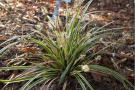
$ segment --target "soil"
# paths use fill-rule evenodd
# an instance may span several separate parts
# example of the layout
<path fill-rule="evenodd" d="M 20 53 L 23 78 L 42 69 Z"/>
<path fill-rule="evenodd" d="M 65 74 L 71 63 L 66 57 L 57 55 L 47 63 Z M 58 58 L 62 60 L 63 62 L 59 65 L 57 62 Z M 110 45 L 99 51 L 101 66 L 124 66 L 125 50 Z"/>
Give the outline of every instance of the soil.
<path fill-rule="evenodd" d="M 93 2 L 90 6 L 87 12 L 100 11 L 104 11 L 99 13 L 89 14 L 85 21 L 82 23 L 85 23 L 93 18 L 97 18 L 96 19 L 86 27 L 96 27 L 94 26 L 100 27 L 104 25 L 113 21 L 113 23 L 104 28 L 115 28 L 128 27 L 121 30 L 113 31 L 112 35 L 107 38 L 102 38 L 98 41 L 101 41 L 102 43 L 94 47 L 90 52 L 95 53 L 99 51 L 103 48 L 107 46 L 109 42 L 117 42 L 117 44 L 113 45 L 112 45 L 99 54 L 92 58 L 96 58 L 97 56 L 101 56 L 101 59 L 94 62 L 91 64 L 101 65 L 109 68 L 114 70 L 118 72 L 124 76 L 131 82 L 134 84 L 134 76 L 135 78 L 134 70 L 135 46 L 134 42 L 135 44 L 134 17 L 134 12 L 135 14 L 134 6 L 134 2 L 130 1 L 131 2 L 127 2 L 108 4 L 101 2 Z M 46 23 L 48 21 L 44 21 L 44 17 L 47 15 L 52 16 L 52 14 L 54 10 L 54 6 L 56 5 L 56 1 L 47 4 L 47 3 L 36 1 L 38 2 L 21 2 L 21 1 L 18 3 L 13 0 L 6 0 L 10 2 L 8 4 L 4 2 L 4 0 L 0 1 L 0 43 L 1 43 L 15 36 L 22 35 L 26 35 L 33 32 L 36 28 L 34 27 L 37 25 L 42 25 L 42 28 L 47 28 Z M 96 90 L 125 90 L 123 86 L 119 81 L 114 78 L 110 76 L 101 76 L 97 74 L 91 73 L 87 73 L 86 75 L 87 79 L 91 84 L 94 88 Z M 11 66 L 7 64 L 9 60 L 25 52 L 30 52 L 25 50 L 31 47 L 35 49 L 39 48 L 37 46 L 29 43 L 24 43 L 22 44 L 18 44 L 15 46 L 9 51 L 1 58 L 0 59 L 0 67 Z M 23 82 L 19 83 L 15 83 L 7 85 L 4 89 L 5 90 L 19 90 L 19 88 L 26 82 Z M 64 25 L 65 19 L 65 11 L 66 11 L 64 2 L 62 2 L 62 4 L 60 8 L 59 13 L 61 20 Z M 6 70 L 4 71 L 0 71 L 0 79 L 9 79 L 11 74 L 15 72 Z M 72 88 L 73 85 L 70 83 L 67 90 L 82 90 L 79 84 L 75 82 Z M 70 11 L 71 17 L 75 14 L 75 10 L 71 3 L 70 7 Z M 44 90 L 46 89 L 40 89 L 42 88 L 42 84 L 35 86 L 32 90 Z M 0 46 L 0 49 L 13 42 L 20 39 L 18 38 L 7 43 L 6 45 Z M 0 82 L 0 89 L 4 88 L 4 83 Z M 17 62 L 12 65 L 22 65 L 23 61 L 19 63 Z M 129 86 L 129 90 L 133 90 L 134 89 Z M 49 90 L 59 90 L 53 88 Z M 48 10 L 46 12 L 42 11 L 44 10 Z M 4 5 L 6 6 L 1 6 Z"/>

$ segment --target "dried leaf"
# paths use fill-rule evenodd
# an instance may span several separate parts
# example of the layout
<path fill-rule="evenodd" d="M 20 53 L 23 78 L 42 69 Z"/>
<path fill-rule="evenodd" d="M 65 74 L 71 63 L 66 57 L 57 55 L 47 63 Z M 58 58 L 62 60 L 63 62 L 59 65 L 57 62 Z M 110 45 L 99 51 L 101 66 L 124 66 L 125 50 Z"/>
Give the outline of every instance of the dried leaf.
<path fill-rule="evenodd" d="M 112 82 L 112 86 L 116 86 L 117 84 L 117 83 L 114 79 Z"/>
<path fill-rule="evenodd" d="M 110 22 L 112 19 L 112 17 L 108 16 L 110 17 L 108 17 L 104 19 L 106 22 Z"/>
<path fill-rule="evenodd" d="M 128 73 L 126 77 L 127 77 L 127 81 L 128 80 L 132 83 L 134 84 L 134 79 L 135 75 L 133 71 L 132 73 Z"/>
<path fill-rule="evenodd" d="M 2 43 L 2 42 L 7 40 L 7 39 L 0 37 L 0 43 Z"/>
<path fill-rule="evenodd" d="M 36 50 L 36 48 L 34 47 L 26 47 L 25 49 L 24 47 L 24 52 L 28 53 L 32 53 L 35 54 Z"/>
<path fill-rule="evenodd" d="M 127 59 L 127 58 L 124 58 L 116 62 L 117 66 L 119 63 L 123 63 L 128 60 Z"/>
<path fill-rule="evenodd" d="M 102 59 L 100 61 L 100 65 L 104 66 L 111 69 L 114 69 L 113 64 L 110 58 L 106 57 L 102 57 Z"/>
<path fill-rule="evenodd" d="M 115 58 L 111 58 L 111 60 L 115 69 L 119 70 L 118 62 L 117 64 L 116 61 L 113 59 Z"/>
<path fill-rule="evenodd" d="M 96 82 L 101 82 L 101 75 L 93 73 L 91 73 L 91 74 Z"/>

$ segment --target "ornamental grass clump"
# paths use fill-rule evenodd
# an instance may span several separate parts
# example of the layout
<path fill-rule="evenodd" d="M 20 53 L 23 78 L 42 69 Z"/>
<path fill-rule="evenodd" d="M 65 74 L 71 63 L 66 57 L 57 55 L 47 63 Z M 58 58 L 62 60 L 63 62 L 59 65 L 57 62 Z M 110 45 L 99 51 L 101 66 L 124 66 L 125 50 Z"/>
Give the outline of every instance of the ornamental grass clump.
<path fill-rule="evenodd" d="M 68 15 L 68 8 L 66 10 L 67 10 L 66 21 L 65 27 L 57 27 L 60 25 L 55 26 L 56 22 L 55 25 L 48 16 L 48 18 L 50 21 L 49 23 L 53 26 L 52 28 L 52 32 L 49 32 L 49 30 L 40 30 L 37 26 L 37 31 L 34 31 L 34 34 L 19 36 L 11 39 L 1 44 L 2 45 L 9 41 L 19 37 L 21 37 L 20 41 L 15 42 L 0 50 L 0 52 L 5 52 L 8 50 L 7 48 L 12 46 L 18 43 L 22 42 L 21 39 L 26 38 L 26 42 L 34 43 L 43 48 L 44 51 L 38 51 L 34 54 L 38 57 L 37 62 L 33 62 L 31 66 L 19 66 L 5 67 L 1 67 L 0 70 L 15 70 L 24 69 L 24 71 L 10 80 L 0 80 L 1 81 L 7 83 L 12 83 L 16 82 L 27 81 L 20 89 L 21 90 L 25 90 L 23 89 L 29 90 L 33 87 L 40 83 L 45 83 L 48 85 L 47 90 L 53 82 L 57 82 L 59 86 L 63 85 L 63 89 L 66 89 L 67 84 L 69 81 L 70 83 L 69 78 L 75 78 L 80 84 L 83 90 L 87 90 L 85 84 L 92 90 L 94 90 L 90 83 L 89 83 L 83 75 L 83 73 L 92 72 L 94 71 L 104 73 L 113 76 L 117 79 L 123 84 L 126 89 L 128 89 L 127 83 L 133 87 L 134 87 L 127 79 L 118 73 L 112 70 L 102 66 L 96 65 L 89 65 L 90 61 L 88 58 L 93 55 L 85 56 L 86 51 L 94 46 L 99 43 L 98 39 L 109 35 L 112 33 L 103 33 L 103 32 L 112 30 L 114 29 L 106 29 L 104 30 L 102 29 L 104 26 L 100 28 L 93 28 L 84 33 L 81 32 L 85 29 L 85 28 L 92 20 L 88 22 L 82 26 L 81 23 L 83 17 L 84 17 L 85 13 L 92 1 L 93 0 L 91 0 L 86 4 L 84 9 L 79 8 L 77 12 L 70 21 Z M 16 58 L 18 60 L 23 58 L 23 60 L 29 62 L 26 58 L 20 57 Z M 80 13 L 82 13 L 80 19 L 78 20 L 77 18 Z M 67 7 L 68 7 L 68 3 L 67 2 Z M 37 39 L 34 38 L 39 38 Z"/>

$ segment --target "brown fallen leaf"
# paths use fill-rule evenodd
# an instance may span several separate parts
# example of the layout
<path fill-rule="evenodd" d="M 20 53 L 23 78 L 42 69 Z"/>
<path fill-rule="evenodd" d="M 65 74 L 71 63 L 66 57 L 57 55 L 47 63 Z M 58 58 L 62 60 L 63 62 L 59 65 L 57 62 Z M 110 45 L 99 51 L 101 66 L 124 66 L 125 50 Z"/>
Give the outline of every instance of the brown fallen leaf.
<path fill-rule="evenodd" d="M 7 40 L 8 39 L 6 39 L 2 37 L 0 37 L 0 43 L 1 43 Z"/>
<path fill-rule="evenodd" d="M 24 52 L 29 53 L 35 54 L 36 52 L 36 48 L 34 47 L 26 47 L 25 49 L 24 47 Z"/>
<path fill-rule="evenodd" d="M 100 61 L 100 65 L 104 66 L 111 69 L 114 69 L 113 64 L 110 58 L 108 57 L 102 57 L 102 59 Z"/>
<path fill-rule="evenodd" d="M 106 17 L 104 20 L 107 22 L 110 22 L 112 19 L 112 17 L 108 16 L 110 17 Z"/>
<path fill-rule="evenodd" d="M 117 64 L 114 58 L 111 58 L 111 60 L 115 69 L 118 70 L 119 70 L 119 69 L 118 62 Z"/>
<path fill-rule="evenodd" d="M 112 82 L 112 85 L 113 87 L 117 85 L 117 83 L 114 79 Z"/>
<path fill-rule="evenodd" d="M 128 73 L 126 76 L 127 80 L 128 80 L 132 83 L 134 84 L 134 81 L 135 77 L 134 79 L 135 75 L 134 73 Z"/>
<path fill-rule="evenodd" d="M 121 63 L 125 63 L 123 62 L 127 61 L 127 58 L 123 58 L 123 59 L 117 61 L 116 63 L 117 65 Z"/>
<path fill-rule="evenodd" d="M 101 82 L 101 75 L 93 73 L 91 73 L 91 74 L 96 82 Z"/>

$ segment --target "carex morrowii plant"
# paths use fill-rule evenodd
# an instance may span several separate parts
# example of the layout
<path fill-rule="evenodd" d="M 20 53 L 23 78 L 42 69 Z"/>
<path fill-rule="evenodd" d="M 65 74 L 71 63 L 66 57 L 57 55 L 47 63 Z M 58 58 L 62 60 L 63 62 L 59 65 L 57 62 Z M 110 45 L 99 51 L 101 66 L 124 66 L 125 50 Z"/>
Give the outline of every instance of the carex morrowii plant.
<path fill-rule="evenodd" d="M 102 32 L 114 30 L 112 29 L 103 29 L 104 26 L 100 28 L 92 28 L 83 33 L 82 32 L 84 29 L 92 20 L 83 25 L 81 23 L 82 19 L 85 15 L 85 13 L 90 4 L 91 4 L 92 0 L 90 0 L 84 7 L 86 8 L 81 9 L 80 7 L 77 12 L 73 17 L 72 19 L 68 18 L 68 2 L 66 6 L 67 13 L 66 18 L 66 23 L 64 27 L 61 27 L 57 22 L 56 20 L 55 25 L 48 16 L 50 25 L 52 25 L 52 31 L 50 32 L 47 30 L 41 30 L 37 28 L 37 31 L 34 32 L 34 36 L 33 34 L 20 36 L 12 38 L 0 44 L 2 45 L 11 40 L 15 39 L 19 37 L 23 38 L 27 38 L 25 42 L 30 42 L 36 44 L 44 49 L 44 52 L 40 51 L 36 51 L 35 55 L 41 58 L 38 58 L 36 63 L 31 63 L 34 65 L 28 66 L 19 66 L 5 67 L 1 67 L 0 70 L 15 70 L 24 69 L 24 71 L 16 76 L 9 80 L 0 80 L 1 82 L 10 83 L 25 81 L 28 81 L 19 89 L 21 90 L 25 90 L 23 89 L 29 90 L 39 83 L 43 83 L 48 85 L 47 89 L 53 82 L 57 82 L 60 87 L 60 85 L 62 86 L 63 84 L 63 89 L 66 89 L 66 86 L 69 81 L 69 78 L 75 78 L 80 84 L 83 90 L 87 90 L 86 89 L 85 83 L 91 90 L 95 90 L 94 89 L 84 76 L 83 73 L 92 72 L 95 70 L 97 72 L 104 73 L 112 76 L 119 80 L 124 86 L 127 90 L 128 88 L 127 84 L 128 84 L 134 88 L 134 86 L 124 77 L 118 73 L 108 68 L 102 66 L 96 65 L 91 65 L 89 64 L 90 60 L 88 58 L 93 55 L 91 55 L 86 57 L 85 54 L 87 50 L 91 48 L 95 45 L 99 43 L 98 39 L 109 35 L 112 33 L 104 33 Z M 2 49 L 1 48 L 0 53 L 5 53 L 13 46 L 18 43 L 22 42 L 20 38 L 18 41 L 8 45 Z M 26 58 L 20 57 L 17 58 L 17 60 L 22 59 L 28 62 L 30 62 L 24 59 Z M 79 20 L 77 18 L 80 13 L 82 13 Z"/>

